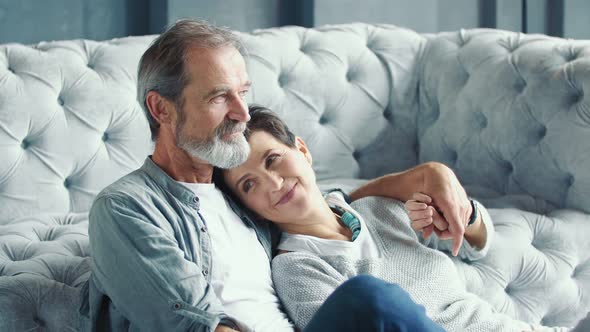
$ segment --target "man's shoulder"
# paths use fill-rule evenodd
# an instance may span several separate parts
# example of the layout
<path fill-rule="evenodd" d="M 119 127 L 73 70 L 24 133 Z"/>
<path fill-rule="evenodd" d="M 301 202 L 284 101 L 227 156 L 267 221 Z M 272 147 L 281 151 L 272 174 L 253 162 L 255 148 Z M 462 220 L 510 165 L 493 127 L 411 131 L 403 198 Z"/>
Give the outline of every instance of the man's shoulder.
<path fill-rule="evenodd" d="M 96 196 L 95 201 L 102 200 L 113 200 L 118 201 L 125 200 L 135 200 L 140 197 L 144 197 L 149 192 L 154 191 L 154 184 L 147 173 L 140 168 L 129 173 L 118 179 L 106 187 Z"/>

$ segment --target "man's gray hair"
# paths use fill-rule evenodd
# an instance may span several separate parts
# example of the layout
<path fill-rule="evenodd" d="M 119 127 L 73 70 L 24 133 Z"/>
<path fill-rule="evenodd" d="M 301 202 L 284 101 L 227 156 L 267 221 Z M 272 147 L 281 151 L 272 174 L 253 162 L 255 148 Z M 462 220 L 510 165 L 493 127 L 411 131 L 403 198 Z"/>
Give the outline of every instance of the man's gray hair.
<path fill-rule="evenodd" d="M 213 26 L 207 22 L 187 19 L 177 21 L 158 37 L 154 41 L 141 57 L 138 69 L 137 99 L 143 109 L 148 120 L 151 132 L 152 140 L 156 139 L 160 125 L 152 116 L 146 102 L 147 94 L 151 91 L 156 91 L 162 96 L 176 104 L 177 109 L 181 110 L 183 105 L 182 92 L 185 86 L 189 83 L 189 79 L 185 64 L 187 52 L 193 47 L 206 48 L 218 48 L 228 46 L 232 46 L 241 51 L 242 48 L 238 37 L 227 28 Z"/>

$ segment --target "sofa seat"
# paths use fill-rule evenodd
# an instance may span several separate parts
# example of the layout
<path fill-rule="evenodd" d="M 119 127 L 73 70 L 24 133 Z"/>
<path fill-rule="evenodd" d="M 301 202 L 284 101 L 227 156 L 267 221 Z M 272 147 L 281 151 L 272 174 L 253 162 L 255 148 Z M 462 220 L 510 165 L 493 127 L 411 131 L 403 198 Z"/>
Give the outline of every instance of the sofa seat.
<path fill-rule="evenodd" d="M 25 331 L 37 329 L 51 331 L 78 331 L 78 308 L 80 304 L 79 295 L 82 286 L 90 276 L 90 265 L 88 235 L 88 213 L 62 215 L 42 215 L 17 219 L 0 227 L 0 331 Z"/>

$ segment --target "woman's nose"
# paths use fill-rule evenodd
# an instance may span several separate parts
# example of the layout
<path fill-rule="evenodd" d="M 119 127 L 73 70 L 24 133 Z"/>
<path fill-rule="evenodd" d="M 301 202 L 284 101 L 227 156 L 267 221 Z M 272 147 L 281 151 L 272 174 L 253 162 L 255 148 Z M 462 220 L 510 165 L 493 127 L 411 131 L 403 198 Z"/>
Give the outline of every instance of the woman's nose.
<path fill-rule="evenodd" d="M 283 177 L 278 174 L 274 172 L 268 172 L 267 177 L 268 185 L 270 190 L 273 191 L 281 190 L 283 182 Z"/>

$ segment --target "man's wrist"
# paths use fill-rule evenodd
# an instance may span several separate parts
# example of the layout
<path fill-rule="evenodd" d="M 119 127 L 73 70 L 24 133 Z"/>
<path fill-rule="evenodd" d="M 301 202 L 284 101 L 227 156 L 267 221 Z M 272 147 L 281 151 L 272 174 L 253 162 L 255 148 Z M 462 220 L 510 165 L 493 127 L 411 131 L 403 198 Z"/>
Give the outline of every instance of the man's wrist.
<path fill-rule="evenodd" d="M 474 224 L 477 219 L 479 215 L 478 211 L 477 204 L 473 199 L 469 199 L 470 205 L 469 203 L 469 208 L 468 212 L 469 217 L 467 221 L 466 227 L 468 227 Z"/>
<path fill-rule="evenodd" d="M 485 225 L 482 218 L 482 214 L 478 213 L 477 217 L 473 223 L 466 228 L 464 235 L 465 240 L 473 247 L 478 249 L 482 249 L 485 245 L 487 241 L 487 233 Z"/>

